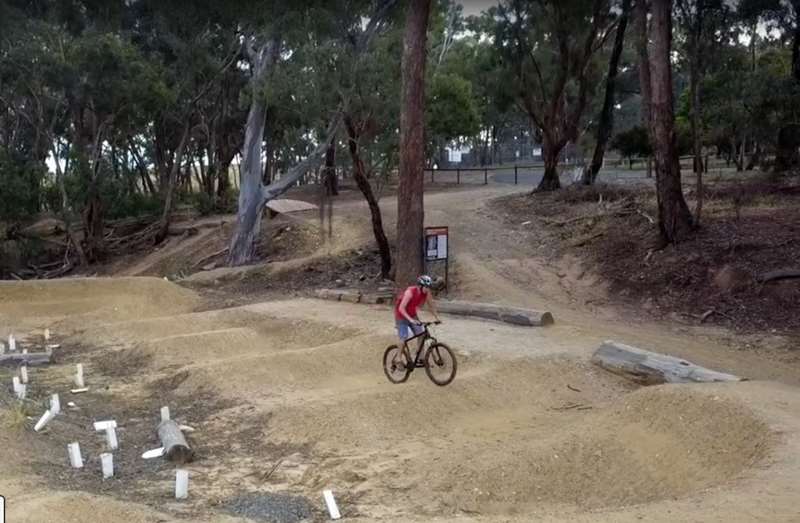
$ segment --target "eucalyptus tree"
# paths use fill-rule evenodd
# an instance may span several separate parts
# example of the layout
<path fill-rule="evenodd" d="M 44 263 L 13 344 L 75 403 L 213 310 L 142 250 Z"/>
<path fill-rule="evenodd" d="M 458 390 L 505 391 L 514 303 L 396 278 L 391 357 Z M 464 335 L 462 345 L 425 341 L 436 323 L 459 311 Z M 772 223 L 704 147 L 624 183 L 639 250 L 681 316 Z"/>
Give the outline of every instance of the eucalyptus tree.
<path fill-rule="evenodd" d="M 541 132 L 545 172 L 537 189 L 545 191 L 559 188 L 558 162 L 561 152 L 568 143 L 577 141 L 581 133 L 584 114 L 600 75 L 598 55 L 614 31 L 616 19 L 611 10 L 611 0 L 532 0 L 504 0 L 493 13 L 496 22 L 494 39 L 496 48 L 513 74 L 515 95 L 519 106 Z"/>

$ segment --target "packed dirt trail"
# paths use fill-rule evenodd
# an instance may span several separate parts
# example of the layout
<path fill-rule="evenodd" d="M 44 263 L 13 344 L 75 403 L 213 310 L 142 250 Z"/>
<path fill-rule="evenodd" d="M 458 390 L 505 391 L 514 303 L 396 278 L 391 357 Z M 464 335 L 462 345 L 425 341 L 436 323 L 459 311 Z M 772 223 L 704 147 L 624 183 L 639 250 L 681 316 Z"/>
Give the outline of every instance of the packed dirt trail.
<path fill-rule="evenodd" d="M 578 296 L 602 296 L 597 280 L 578 266 L 553 269 L 536 256 L 535 247 L 515 242 L 485 212 L 486 199 L 514 190 L 496 187 L 434 193 L 425 199 L 429 225 L 450 225 L 455 269 L 453 296 L 552 310 L 557 324 L 547 328 L 526 328 L 449 316 L 433 333 L 457 351 L 460 371 L 451 386 L 437 387 L 418 371 L 403 385 L 390 385 L 381 371 L 382 350 L 395 339 L 388 308 L 297 298 L 208 311 L 200 295 L 158 278 L 127 278 L 0 284 L 0 337 L 17 332 L 24 343 L 34 344 L 43 328 L 51 328 L 61 346 L 56 365 L 31 371 L 35 417 L 46 395 L 57 391 L 67 398 L 74 363 L 84 362 L 90 392 L 73 397 L 81 410 L 67 411 L 39 434 L 3 426 L 0 455 L 9 521 L 83 521 L 92 519 L 130 521 L 242 521 L 233 501 L 241 494 L 287 493 L 308 500 L 311 520 L 325 520 L 320 491 L 332 487 L 345 517 L 369 521 L 570 521 L 593 522 L 658 521 L 792 522 L 800 520 L 797 496 L 800 479 L 800 369 L 718 344 L 719 331 L 625 319 L 621 312 L 576 301 Z M 741 383 L 640 387 L 589 364 L 590 353 L 607 338 L 686 358 L 709 367 L 753 378 Z M 181 503 L 171 499 L 174 466 L 139 460 L 140 453 L 158 445 L 154 432 L 161 405 L 169 405 L 176 419 L 197 429 L 188 436 L 199 457 L 191 466 L 191 499 Z M 97 458 L 103 443 L 91 433 L 91 420 L 115 417 L 120 425 L 119 476 L 110 482 L 100 480 Z M 347 237 L 370 239 L 359 202 L 337 205 L 336 216 L 354 227 Z M 87 459 L 87 469 L 73 472 L 66 463 L 66 444 L 80 437 Z M 392 228 L 395 212 L 385 200 L 384 211 Z M 271 521 L 262 514 L 248 514 L 256 521 Z"/>

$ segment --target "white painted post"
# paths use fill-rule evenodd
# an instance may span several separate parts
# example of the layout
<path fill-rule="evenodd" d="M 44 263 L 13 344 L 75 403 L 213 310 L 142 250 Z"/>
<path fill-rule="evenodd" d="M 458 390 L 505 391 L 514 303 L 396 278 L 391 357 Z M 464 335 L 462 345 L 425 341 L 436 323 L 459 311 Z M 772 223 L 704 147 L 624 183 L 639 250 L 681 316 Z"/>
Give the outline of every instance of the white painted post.
<path fill-rule="evenodd" d="M 54 394 L 51 396 L 50 403 L 50 411 L 55 415 L 60 413 L 61 411 L 60 403 L 60 399 L 58 394 Z"/>
<path fill-rule="evenodd" d="M 176 472 L 175 495 L 175 499 L 186 499 L 188 496 L 189 474 L 188 470 L 182 469 L 177 469 Z"/>
<path fill-rule="evenodd" d="M 83 363 L 77 363 L 76 366 L 75 384 L 77 388 L 81 388 L 85 387 L 83 367 Z"/>
<path fill-rule="evenodd" d="M 331 490 L 323 490 L 323 496 L 329 512 L 330 518 L 334 520 L 337 520 L 341 518 L 341 515 Z"/>
<path fill-rule="evenodd" d="M 14 352 L 12 351 L 16 351 L 16 340 L 13 334 L 10 334 L 8 338 L 9 351 Z"/>
<path fill-rule="evenodd" d="M 24 355 L 28 354 L 28 350 L 27 348 L 23 348 L 21 352 L 22 352 L 23 356 Z"/>
<path fill-rule="evenodd" d="M 83 462 L 78 441 L 72 443 L 68 444 L 68 452 L 71 466 L 74 468 L 83 468 Z"/>
<path fill-rule="evenodd" d="M 19 388 L 18 397 L 20 400 L 24 400 L 26 398 L 27 390 L 27 385 L 23 384 L 20 384 Z"/>
<path fill-rule="evenodd" d="M 165 406 L 160 409 L 161 420 L 164 421 L 170 420 L 170 411 L 168 406 Z"/>
<path fill-rule="evenodd" d="M 94 422 L 94 427 L 95 431 L 104 431 L 108 429 L 108 428 L 112 428 L 117 429 L 117 424 L 115 420 L 108 420 L 106 421 L 102 421 Z"/>
<path fill-rule="evenodd" d="M 19 393 L 21 385 L 20 378 L 17 376 L 13 376 L 12 381 L 13 391 L 15 395 L 19 396 Z"/>
<path fill-rule="evenodd" d="M 101 460 L 101 464 L 103 476 L 104 480 L 113 477 L 114 473 L 113 462 L 113 454 L 109 453 L 102 453 L 100 456 Z"/>
<path fill-rule="evenodd" d="M 34 427 L 34 431 L 37 432 L 41 430 L 46 424 L 54 418 L 54 414 L 50 410 L 46 410 L 45 412 L 38 421 Z"/>
<path fill-rule="evenodd" d="M 21 381 L 23 384 L 27 384 L 29 380 L 28 372 L 27 367 L 23 365 L 23 366 L 20 367 L 20 375 Z"/>
<path fill-rule="evenodd" d="M 108 445 L 111 450 L 115 450 L 118 449 L 118 441 L 116 433 L 116 429 L 113 427 L 108 427 L 106 430 L 106 436 Z"/>
<path fill-rule="evenodd" d="M 44 333 L 44 338 L 45 342 L 49 341 L 50 339 L 50 330 L 49 328 L 45 328 Z"/>
<path fill-rule="evenodd" d="M 4 342 L 0 341 L 0 354 L 4 354 L 5 352 L 6 347 Z"/>

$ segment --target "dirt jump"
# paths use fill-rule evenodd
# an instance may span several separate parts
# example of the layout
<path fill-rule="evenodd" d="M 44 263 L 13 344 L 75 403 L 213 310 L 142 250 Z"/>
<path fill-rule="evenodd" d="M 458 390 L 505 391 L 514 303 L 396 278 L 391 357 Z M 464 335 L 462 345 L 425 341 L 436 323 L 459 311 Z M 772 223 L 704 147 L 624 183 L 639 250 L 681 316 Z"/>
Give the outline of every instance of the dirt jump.
<path fill-rule="evenodd" d="M 435 333 L 457 351 L 460 373 L 451 385 L 439 388 L 418 372 L 402 385 L 389 384 L 381 370 L 381 351 L 395 339 L 387 308 L 299 298 L 203 312 L 200 296 L 160 278 L 118 278 L 0 285 L 0 337 L 15 333 L 22 348 L 38 346 L 43 329 L 50 328 L 56 345 L 54 365 L 30 368 L 29 391 L 21 414 L 6 407 L 0 454 L 5 471 L 0 486 L 5 497 L 9 521 L 173 521 L 322 521 L 328 518 L 321 492 L 332 488 L 344 518 L 379 521 L 798 521 L 796 495 L 800 469 L 800 394 L 794 386 L 769 381 L 641 387 L 591 364 L 588 359 L 603 333 L 589 334 L 567 323 L 545 328 L 518 327 L 494 322 L 448 317 Z M 163 405 L 182 426 L 197 458 L 189 465 L 190 493 L 187 501 L 174 500 L 175 466 L 163 459 L 143 460 L 140 454 L 160 445 L 155 431 Z M 119 440 L 114 477 L 103 480 L 98 456 L 106 450 L 104 437 L 91 431 L 92 422 L 109 419 L 117 420 Z M 38 434 L 30 429 L 52 393 L 61 394 L 64 410 Z M 74 364 L 83 363 L 88 392 L 70 394 Z M 79 440 L 85 462 L 83 469 L 71 469 L 66 444 Z M 651 339 L 651 349 L 662 349 L 667 340 Z M 10 385 L 13 369 L 4 369 L 2 379 Z"/>
<path fill-rule="evenodd" d="M 202 237 L 176 240 L 166 248 L 107 267 L 112 277 L 0 283 L 0 340 L 15 335 L 18 352 L 52 346 L 52 363 L 28 368 L 25 400 L 15 400 L 10 385 L 21 369 L 13 365 L 0 368 L 3 383 L 0 458 L 5 473 L 0 483 L 10 521 L 248 521 L 283 522 L 328 520 L 323 490 L 332 490 L 343 518 L 367 521 L 799 521 L 796 502 L 800 472 L 800 368 L 792 353 L 766 348 L 771 337 L 731 332 L 719 326 L 654 320 L 635 308 L 621 309 L 606 305 L 612 297 L 602 277 L 578 258 L 564 254 L 553 264 L 541 253 L 547 244 L 496 215 L 491 203 L 515 195 L 515 188 L 492 187 L 438 191 L 426 196 L 426 218 L 431 225 L 450 224 L 454 257 L 448 298 L 551 311 L 557 321 L 547 327 L 527 327 L 449 314 L 433 334 L 455 350 L 459 371 L 453 383 L 439 388 L 420 372 L 396 386 L 384 377 L 381 357 L 396 337 L 389 307 L 315 299 L 314 285 L 357 285 L 371 269 L 367 251 L 371 236 L 362 201 L 345 197 L 336 203 L 334 236 L 326 240 L 310 215 L 266 223 L 265 232 L 289 247 L 267 265 L 199 271 L 176 284 L 161 277 L 159 268 L 192 267 L 225 244 L 221 227 Z M 747 378 L 740 382 L 643 386 L 591 363 L 592 354 L 609 339 Z M 156 429 L 166 406 L 195 455 L 193 462 L 179 466 L 163 458 L 143 459 L 141 454 L 163 446 Z M 108 440 L 92 424 L 114 419 L 120 448 L 113 451 L 114 477 L 103 479 L 100 454 L 108 452 Z M 63 410 L 36 433 L 33 429 L 54 393 L 60 395 Z M 189 471 L 189 498 L 175 500 L 176 467 Z M 66 445 L 79 441 L 84 468 L 71 468 Z M 78 363 L 82 364 L 86 391 L 72 393 Z M 395 226 L 396 208 L 388 201 L 383 208 L 388 230 Z"/>

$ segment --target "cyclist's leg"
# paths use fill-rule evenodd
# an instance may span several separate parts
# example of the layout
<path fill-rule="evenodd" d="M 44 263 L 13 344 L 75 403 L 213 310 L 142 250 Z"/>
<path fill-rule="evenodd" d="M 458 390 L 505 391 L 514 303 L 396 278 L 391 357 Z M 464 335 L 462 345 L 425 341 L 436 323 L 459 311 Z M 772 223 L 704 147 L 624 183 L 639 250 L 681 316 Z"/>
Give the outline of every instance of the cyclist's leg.
<path fill-rule="evenodd" d="M 405 362 L 402 355 L 404 351 L 408 350 L 407 345 L 407 341 L 411 334 L 411 325 L 405 320 L 396 320 L 396 325 L 399 342 L 399 350 L 394 359 L 393 362 L 396 366 L 401 367 L 399 366 L 405 367 Z"/>
<path fill-rule="evenodd" d="M 417 341 L 417 352 L 421 356 L 425 356 L 420 352 L 423 348 L 423 345 L 426 339 L 426 337 L 422 335 L 425 329 L 422 325 L 415 325 L 410 326 L 414 336 L 418 336 Z"/>

